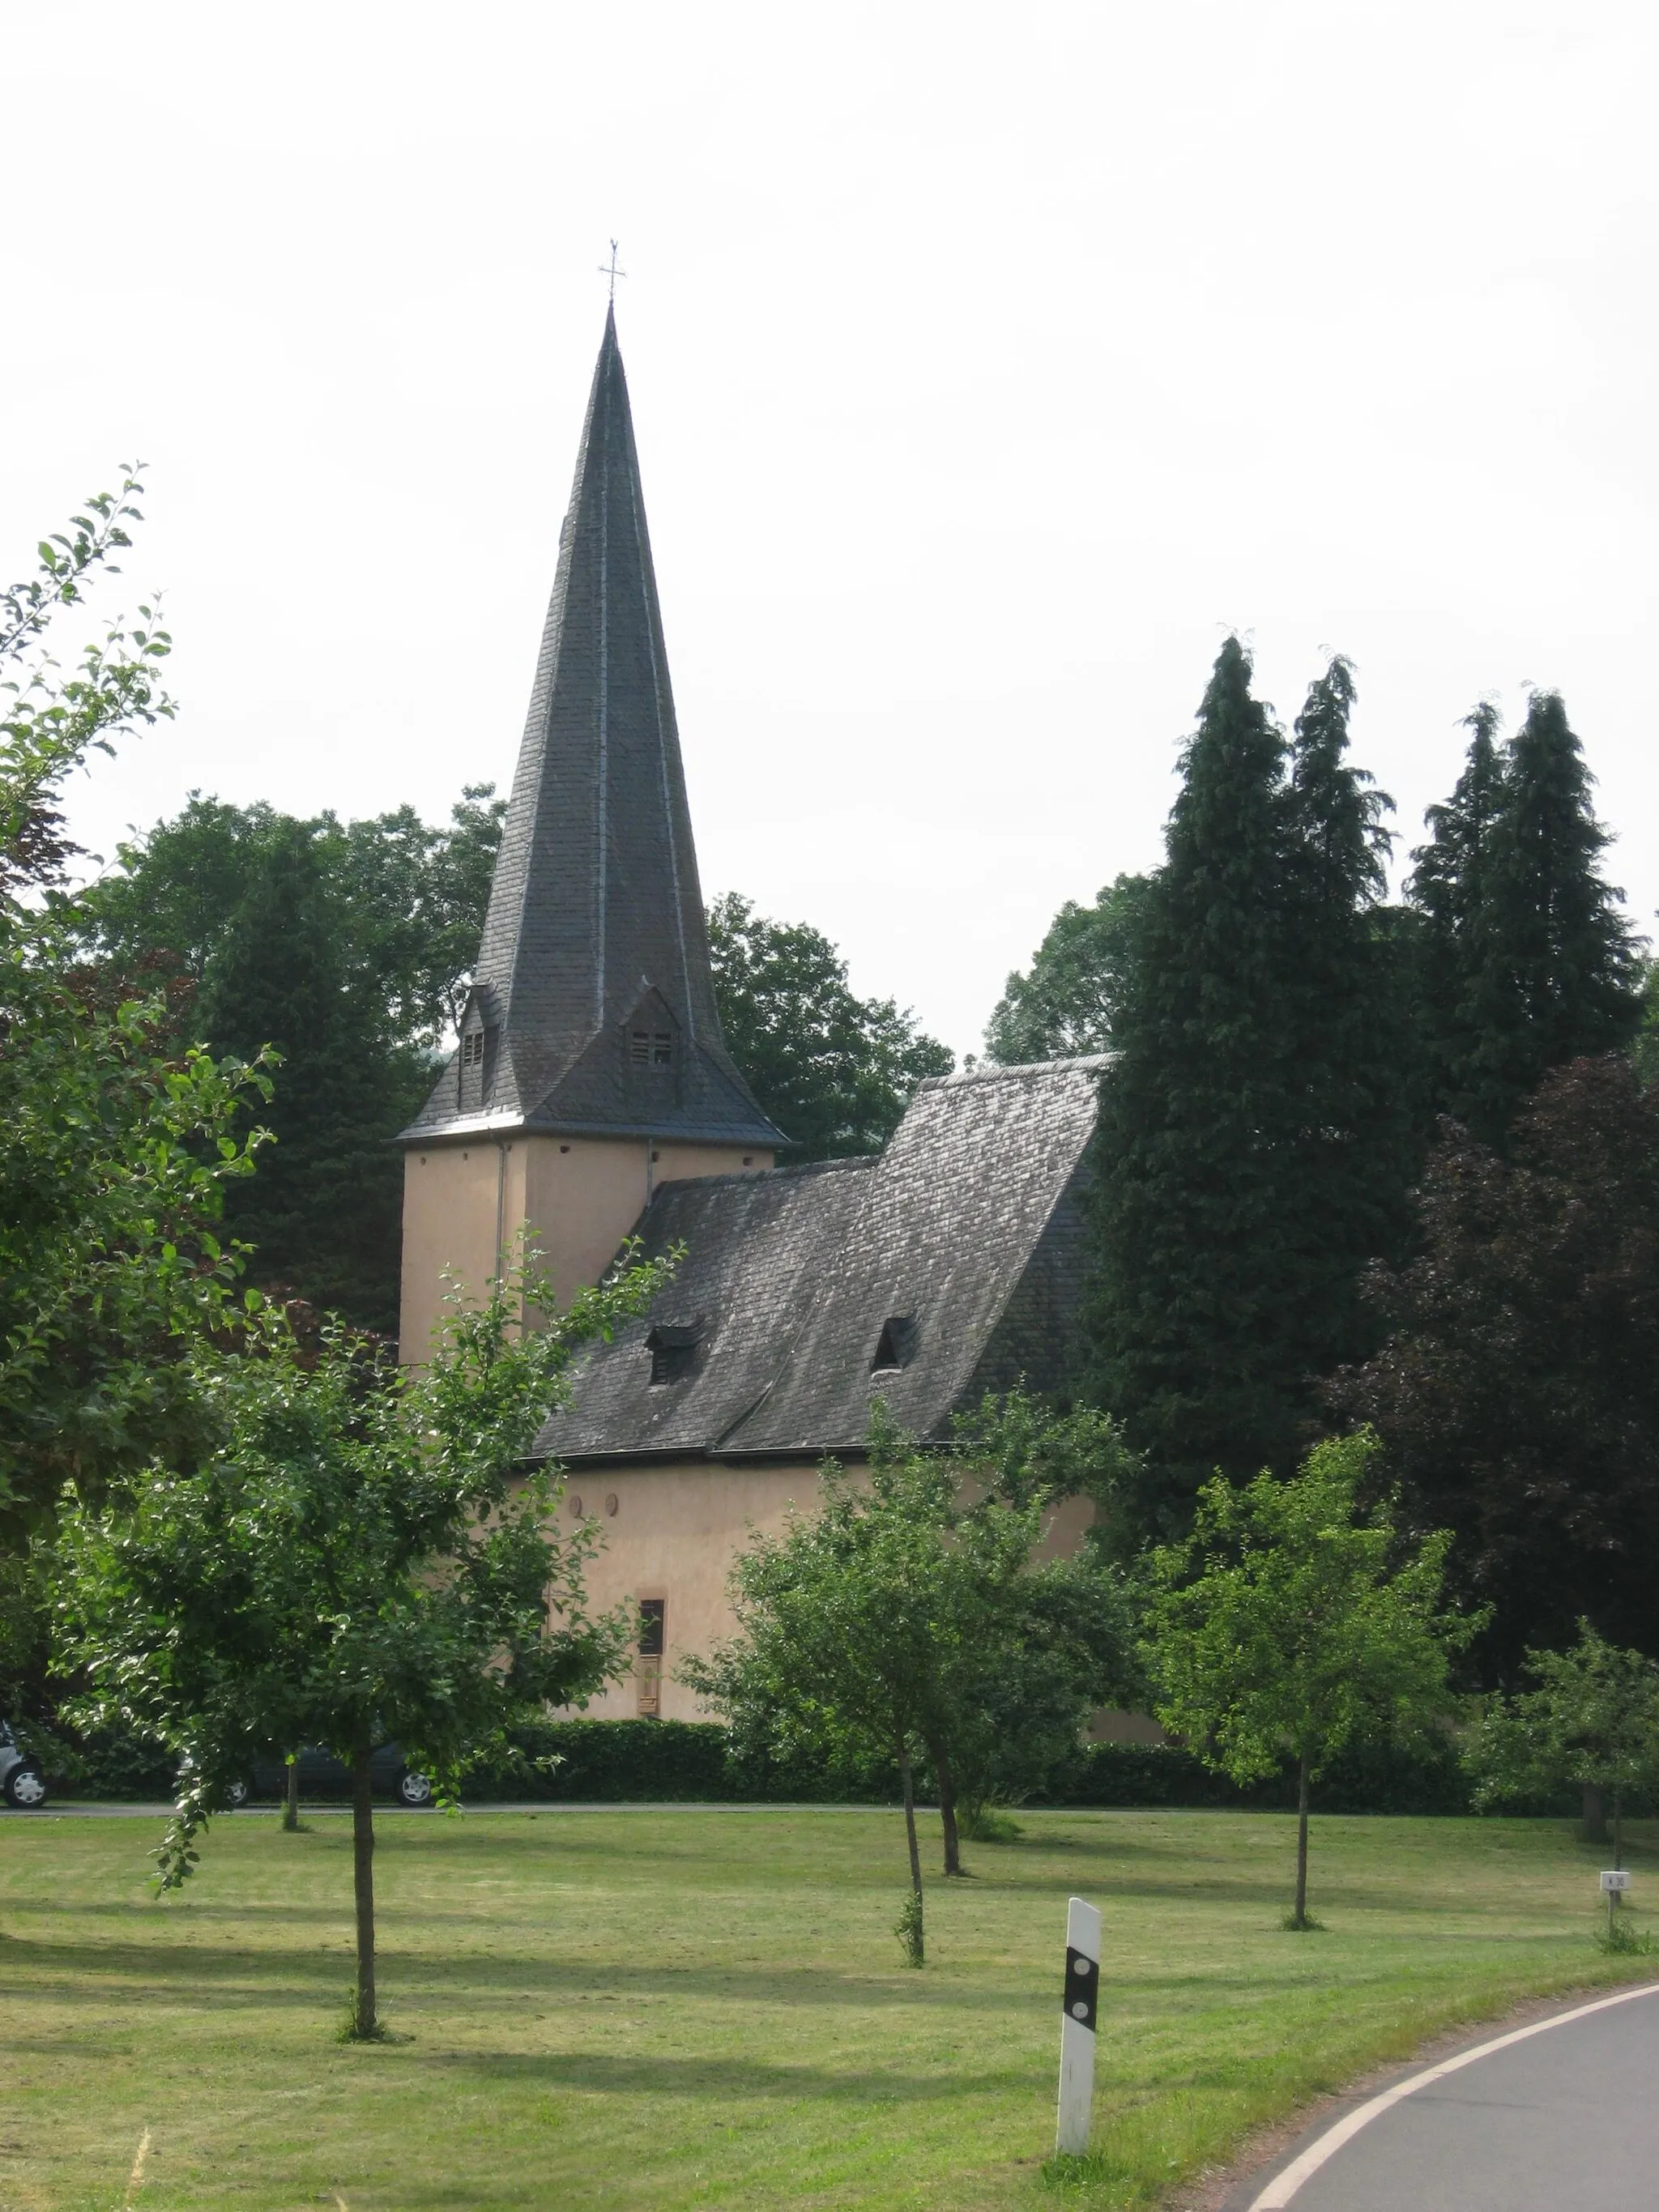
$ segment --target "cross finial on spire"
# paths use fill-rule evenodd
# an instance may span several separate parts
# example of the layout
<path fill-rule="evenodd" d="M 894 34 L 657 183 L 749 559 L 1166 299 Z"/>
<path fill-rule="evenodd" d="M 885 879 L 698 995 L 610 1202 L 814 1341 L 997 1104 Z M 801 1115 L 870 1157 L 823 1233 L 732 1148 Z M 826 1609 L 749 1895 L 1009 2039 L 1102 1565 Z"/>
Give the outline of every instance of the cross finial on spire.
<path fill-rule="evenodd" d="M 619 276 L 625 278 L 629 272 L 623 270 L 617 266 L 617 258 L 619 242 L 614 238 L 610 240 L 611 251 L 611 259 L 609 264 L 599 264 L 599 273 L 606 274 L 609 279 L 610 298 L 614 303 L 616 282 Z"/>

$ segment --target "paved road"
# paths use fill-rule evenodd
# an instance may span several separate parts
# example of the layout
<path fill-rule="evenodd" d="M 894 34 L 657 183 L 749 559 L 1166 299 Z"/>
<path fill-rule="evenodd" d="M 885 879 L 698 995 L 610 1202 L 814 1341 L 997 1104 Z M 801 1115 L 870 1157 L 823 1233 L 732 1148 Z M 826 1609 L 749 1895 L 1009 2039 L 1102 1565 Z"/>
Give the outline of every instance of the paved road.
<path fill-rule="evenodd" d="M 1406 2074 L 1376 2096 L 1331 2112 L 1278 2162 L 1275 2177 L 1254 2176 L 1229 2203 L 1241 2211 L 1291 2212 L 1653 2212 L 1659 2204 L 1659 1986 L 1648 1986 L 1619 2002 L 1595 2001 Z"/>

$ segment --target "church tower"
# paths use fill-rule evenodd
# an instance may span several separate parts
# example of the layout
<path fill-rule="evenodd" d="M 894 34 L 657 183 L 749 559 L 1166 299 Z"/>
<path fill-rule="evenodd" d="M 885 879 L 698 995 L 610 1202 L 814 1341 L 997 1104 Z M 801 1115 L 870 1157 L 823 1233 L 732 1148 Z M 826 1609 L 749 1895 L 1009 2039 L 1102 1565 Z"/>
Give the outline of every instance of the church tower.
<path fill-rule="evenodd" d="M 418 1118 L 400 1135 L 405 1153 L 401 1356 L 419 1360 L 438 1318 L 447 1269 L 478 1291 L 521 1225 L 528 1221 L 562 1299 L 599 1277 L 662 1181 L 769 1168 L 783 1136 L 764 1117 L 726 1048 L 715 1006 L 706 930 L 627 390 L 612 310 L 606 319 L 477 964 L 454 1051 Z"/>

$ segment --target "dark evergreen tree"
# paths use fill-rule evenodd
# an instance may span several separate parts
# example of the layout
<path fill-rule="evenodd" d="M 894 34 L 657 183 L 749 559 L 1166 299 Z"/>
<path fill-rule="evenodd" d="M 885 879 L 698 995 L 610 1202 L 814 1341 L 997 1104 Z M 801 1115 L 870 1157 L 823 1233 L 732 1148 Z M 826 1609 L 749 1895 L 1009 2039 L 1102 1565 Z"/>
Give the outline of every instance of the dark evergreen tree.
<path fill-rule="evenodd" d="M 1351 665 L 1339 655 L 1312 687 L 1295 726 L 1290 797 L 1288 986 L 1295 995 L 1296 1058 L 1304 1101 L 1298 1193 L 1318 1240 L 1314 1265 L 1328 1286 L 1327 1346 L 1312 1347 L 1317 1370 L 1352 1355 L 1367 1333 L 1356 1290 L 1359 1270 L 1376 1257 L 1397 1254 L 1409 1233 L 1408 1192 L 1419 1158 L 1420 1102 L 1414 1066 L 1410 972 L 1395 912 L 1384 908 L 1393 800 L 1346 757 L 1355 690 Z"/>
<path fill-rule="evenodd" d="M 1643 964 L 1643 1009 L 1641 1023 L 1631 1043 L 1630 1053 L 1639 1082 L 1644 1085 L 1659 1085 L 1659 959 L 1650 957 Z"/>
<path fill-rule="evenodd" d="M 1476 1133 L 1498 1134 L 1546 1072 L 1577 1058 L 1623 1049 L 1633 1039 L 1642 1019 L 1642 976 L 1629 925 L 1618 908 L 1622 894 L 1605 883 L 1597 864 L 1611 840 L 1592 812 L 1591 776 L 1559 694 L 1539 692 L 1510 746 L 1483 889 L 1486 914 L 1478 1000 L 1483 1028 L 1472 1058 L 1470 1121 Z"/>
<path fill-rule="evenodd" d="M 1502 1143 L 1519 1104 L 1551 1066 L 1627 1046 L 1642 1022 L 1642 973 L 1629 927 L 1598 864 L 1610 840 L 1592 811 L 1590 775 L 1558 693 L 1534 693 L 1523 724 L 1500 755 L 1495 709 L 1485 704 L 1469 718 L 1474 734 L 1465 772 L 1449 805 L 1430 811 L 1432 842 L 1417 854 L 1412 894 L 1424 917 L 1422 1005 L 1437 1104 L 1488 1143 Z"/>
<path fill-rule="evenodd" d="M 1233 1479 L 1293 1467 L 1317 1426 L 1316 1379 L 1364 1345 L 1366 1326 L 1355 1285 L 1364 1262 L 1395 1248 L 1403 1226 L 1410 1145 L 1398 1073 L 1400 1028 L 1389 937 L 1374 924 L 1387 842 L 1380 819 L 1389 803 L 1346 758 L 1352 677 L 1340 659 L 1313 686 L 1292 750 L 1249 689 L 1250 661 L 1236 639 L 1223 647 L 1182 763 L 1184 781 L 1167 830 L 1167 860 L 1145 894 L 1135 957 L 1114 1030 L 1118 1060 L 1103 1082 L 1094 1201 L 1096 1263 L 1089 1317 L 1096 1390 L 1147 1458 L 1139 1514 L 1148 1533 L 1181 1526 L 1197 1486 L 1218 1468 Z"/>
<path fill-rule="evenodd" d="M 231 1188 L 225 1213 L 229 1231 L 256 1247 L 250 1273 L 255 1283 L 292 1291 L 370 1328 L 395 1328 L 400 1237 L 401 1161 L 387 1140 L 417 1110 L 431 1073 L 425 1054 L 388 1036 L 385 1006 L 377 994 L 349 980 L 311 826 L 281 817 L 254 848 L 244 887 L 207 962 L 194 1024 L 219 1052 L 250 1056 L 268 1043 L 281 1055 L 272 1099 L 260 1117 L 276 1140 L 261 1150 L 256 1174 Z"/>
<path fill-rule="evenodd" d="M 1152 878 L 1141 908 L 1139 953 L 1115 1024 L 1118 1060 L 1103 1083 L 1095 1202 L 1097 1263 L 1090 1317 L 1098 1395 L 1148 1458 L 1141 1517 L 1150 1529 L 1180 1524 L 1198 1486 L 1218 1464 L 1240 1476 L 1294 1449 L 1285 1402 L 1296 1367 L 1278 1304 L 1285 1272 L 1282 1171 L 1297 1114 L 1285 1085 L 1291 1057 L 1291 1009 L 1285 987 L 1287 811 L 1285 738 L 1249 691 L 1250 662 L 1237 639 L 1221 652 L 1182 760 L 1183 784 L 1166 830 L 1167 863 Z"/>
<path fill-rule="evenodd" d="M 1430 809 L 1425 818 L 1431 833 L 1429 843 L 1415 851 L 1409 895 L 1422 920 L 1416 946 L 1419 1037 L 1431 1111 L 1467 1115 L 1476 1046 L 1482 1029 L 1480 1000 L 1486 965 L 1486 884 L 1493 829 L 1502 804 L 1504 776 L 1497 708 L 1483 701 L 1465 720 L 1471 735 L 1465 768 L 1448 803 Z"/>

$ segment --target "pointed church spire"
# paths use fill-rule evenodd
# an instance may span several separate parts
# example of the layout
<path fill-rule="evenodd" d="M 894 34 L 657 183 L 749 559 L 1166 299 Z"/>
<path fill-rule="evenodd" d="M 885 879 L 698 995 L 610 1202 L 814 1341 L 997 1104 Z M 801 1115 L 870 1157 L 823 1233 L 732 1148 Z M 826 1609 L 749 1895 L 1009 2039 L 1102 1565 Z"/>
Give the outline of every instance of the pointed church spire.
<path fill-rule="evenodd" d="M 727 1053 L 720 1030 L 624 372 L 611 305 L 608 309 L 477 969 L 456 1054 L 407 1137 L 416 1140 L 481 1125 L 634 1134 L 769 1147 L 780 1143 Z"/>

